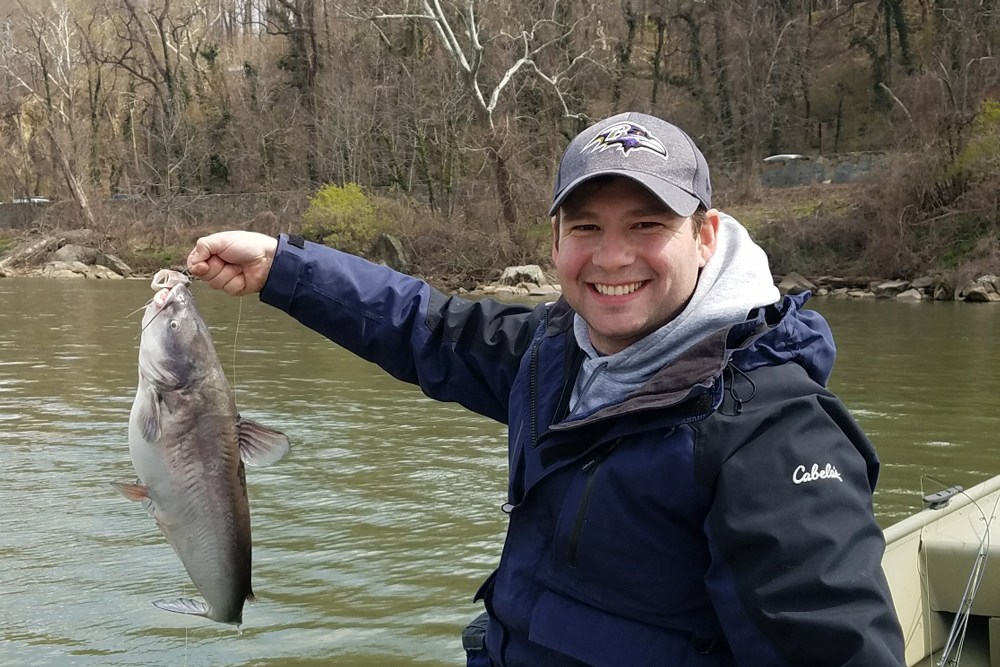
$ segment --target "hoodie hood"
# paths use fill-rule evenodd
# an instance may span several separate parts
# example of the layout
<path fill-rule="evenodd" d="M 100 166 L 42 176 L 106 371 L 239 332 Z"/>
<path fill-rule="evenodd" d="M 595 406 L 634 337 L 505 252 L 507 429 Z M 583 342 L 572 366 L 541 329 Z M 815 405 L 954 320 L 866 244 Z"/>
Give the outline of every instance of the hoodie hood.
<path fill-rule="evenodd" d="M 733 352 L 731 359 L 740 370 L 747 372 L 766 365 L 774 366 L 789 362 L 795 362 L 806 370 L 810 378 L 826 388 L 835 361 L 836 351 L 831 329 L 820 313 L 802 308 L 810 295 L 809 291 L 799 295 L 785 297 L 782 302 L 764 310 L 763 315 L 765 322 L 780 321 L 761 336 L 755 338 L 750 331 L 742 332 L 740 326 L 732 329 L 729 336 L 730 343 L 748 334 L 751 342 L 745 346 L 733 345 L 739 349 Z"/>
<path fill-rule="evenodd" d="M 759 308 L 773 304 L 781 298 L 774 284 L 765 252 L 751 240 L 745 228 L 732 217 L 721 213 L 716 251 L 702 270 L 695 290 L 688 304 L 680 314 L 661 328 L 614 355 L 602 356 L 591 344 L 588 324 L 578 315 L 574 316 L 574 336 L 586 356 L 576 381 L 570 403 L 570 419 L 586 416 L 604 406 L 620 402 L 643 385 L 659 370 L 676 359 L 685 351 L 713 333 L 744 321 Z"/>

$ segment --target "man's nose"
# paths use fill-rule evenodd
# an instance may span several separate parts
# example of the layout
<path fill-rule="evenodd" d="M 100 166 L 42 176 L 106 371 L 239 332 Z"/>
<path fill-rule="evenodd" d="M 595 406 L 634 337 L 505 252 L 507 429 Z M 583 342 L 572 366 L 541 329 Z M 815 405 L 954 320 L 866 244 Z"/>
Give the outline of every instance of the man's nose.
<path fill-rule="evenodd" d="M 605 234 L 593 255 L 593 263 L 598 266 L 607 270 L 611 270 L 627 266 L 634 262 L 637 250 L 632 242 L 623 235 L 619 234 Z"/>

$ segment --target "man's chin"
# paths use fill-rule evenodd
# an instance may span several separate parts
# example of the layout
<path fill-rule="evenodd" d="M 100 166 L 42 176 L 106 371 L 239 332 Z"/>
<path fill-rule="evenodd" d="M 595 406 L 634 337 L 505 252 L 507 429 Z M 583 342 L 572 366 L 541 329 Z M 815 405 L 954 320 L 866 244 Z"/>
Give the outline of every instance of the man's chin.
<path fill-rule="evenodd" d="M 649 332 L 640 326 L 619 326 L 615 327 L 599 325 L 595 326 L 588 323 L 592 343 L 596 349 L 604 354 L 613 354 L 626 348 L 645 337 Z"/>

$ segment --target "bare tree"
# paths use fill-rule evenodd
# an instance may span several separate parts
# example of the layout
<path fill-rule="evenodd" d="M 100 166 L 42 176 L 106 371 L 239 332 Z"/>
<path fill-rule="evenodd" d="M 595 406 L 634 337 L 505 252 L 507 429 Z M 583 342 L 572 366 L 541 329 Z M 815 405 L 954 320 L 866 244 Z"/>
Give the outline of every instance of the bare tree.
<path fill-rule="evenodd" d="M 585 50 L 559 71 L 543 71 L 538 64 L 539 56 L 567 39 L 576 25 L 564 26 L 555 21 L 555 16 L 530 22 L 530 26 L 522 27 L 512 16 L 496 28 L 493 34 L 486 34 L 476 0 L 467 0 L 462 4 L 444 4 L 439 0 L 421 0 L 421 11 L 392 13 L 377 9 L 366 16 L 386 40 L 379 24 L 386 21 L 411 20 L 425 21 L 433 26 L 440 46 L 459 73 L 479 125 L 485 132 L 484 147 L 493 170 L 494 181 L 504 221 L 514 227 L 518 218 L 509 163 L 511 156 L 506 140 L 511 114 L 501 114 L 500 105 L 507 89 L 523 73 L 530 73 L 548 85 L 566 116 L 579 116 L 578 112 L 570 111 L 563 90 L 563 85 L 576 65 L 587 58 L 590 50 Z M 496 67 L 500 75 L 490 76 L 492 67 Z M 483 79 L 492 79 L 492 83 L 486 83 Z"/>
<path fill-rule="evenodd" d="M 305 117 L 305 127 L 309 137 L 306 166 L 310 181 L 314 186 L 325 180 L 320 172 L 320 150 L 318 118 L 317 77 L 322 65 L 322 60 L 318 36 L 319 25 L 316 0 L 275 0 L 266 10 L 267 30 L 269 34 L 282 36 L 287 39 L 288 50 L 280 61 L 280 66 L 290 74 L 292 86 L 299 92 Z"/>
<path fill-rule="evenodd" d="M 966 131 L 978 112 L 984 98 L 991 92 L 995 93 L 997 80 L 1000 75 L 1000 62 L 995 54 L 999 45 L 996 37 L 1000 28 L 1000 15 L 992 5 L 974 0 L 936 0 L 933 5 L 936 24 L 940 37 L 935 54 L 935 64 L 931 70 L 943 89 L 944 112 L 942 120 L 941 135 L 945 138 L 951 158 L 955 159 L 964 148 Z"/>
<path fill-rule="evenodd" d="M 140 87 L 144 87 L 152 92 L 150 131 L 151 151 L 146 154 L 146 164 L 154 176 L 153 189 L 161 194 L 169 194 L 183 188 L 185 173 L 193 169 L 192 134 L 186 126 L 183 115 L 189 92 L 185 77 L 197 75 L 198 61 L 207 33 L 218 20 L 220 15 L 211 15 L 195 0 L 186 5 L 169 0 L 139 4 L 134 0 L 110 0 L 111 4 L 105 6 L 110 16 L 115 39 L 104 43 L 89 41 L 88 46 L 95 60 L 125 72 Z"/>
<path fill-rule="evenodd" d="M 28 48 L 19 48 L 13 39 L 6 41 L 2 56 L 2 66 L 8 77 L 16 82 L 23 101 L 30 100 L 44 108 L 44 121 L 43 128 L 47 138 L 54 170 L 62 175 L 70 192 L 88 223 L 93 225 L 94 219 L 87 197 L 73 163 L 76 141 L 75 130 L 79 91 L 76 77 L 79 60 L 76 32 L 67 5 L 59 0 L 51 0 L 43 12 L 37 12 L 19 2 Z M 27 76 L 27 72 L 34 72 L 34 77 Z M 28 66 L 22 70 L 18 65 Z"/>

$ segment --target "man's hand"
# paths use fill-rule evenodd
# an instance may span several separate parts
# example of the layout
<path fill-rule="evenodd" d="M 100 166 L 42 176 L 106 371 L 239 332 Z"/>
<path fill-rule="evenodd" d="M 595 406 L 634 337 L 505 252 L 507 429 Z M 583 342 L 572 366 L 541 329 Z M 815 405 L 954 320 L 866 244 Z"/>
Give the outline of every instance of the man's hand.
<path fill-rule="evenodd" d="M 223 289 L 226 293 L 236 296 L 257 293 L 263 288 L 271 267 L 277 247 L 277 239 L 259 233 L 242 231 L 230 231 L 213 234 L 199 239 L 186 260 L 191 274 L 206 282 L 214 289 Z"/>

